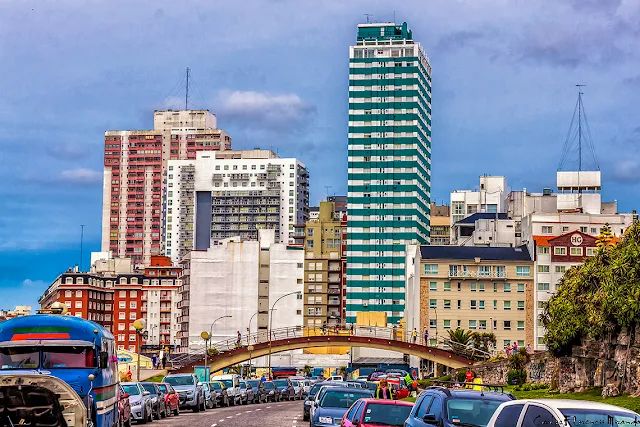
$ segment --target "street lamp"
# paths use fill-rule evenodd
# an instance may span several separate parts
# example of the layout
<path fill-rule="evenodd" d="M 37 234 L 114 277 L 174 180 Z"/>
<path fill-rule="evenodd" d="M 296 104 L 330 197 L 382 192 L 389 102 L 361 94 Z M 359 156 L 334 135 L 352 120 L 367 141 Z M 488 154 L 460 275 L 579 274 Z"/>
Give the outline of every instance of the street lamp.
<path fill-rule="evenodd" d="M 212 332 L 214 324 L 219 320 L 225 318 L 230 318 L 233 316 L 229 315 L 225 315 L 220 317 L 216 319 L 211 323 L 210 330 L 209 332 L 203 331 L 200 335 L 203 340 L 204 338 L 205 344 L 205 365 L 207 365 L 208 347 L 208 342 L 209 344 L 212 337 Z"/>
<path fill-rule="evenodd" d="M 225 318 L 230 318 L 233 316 L 229 315 L 224 315 L 226 316 L 222 316 L 216 319 L 212 322 L 210 327 L 209 336 L 213 335 L 212 334 L 212 330 L 214 325 L 217 321 L 222 319 Z"/>
<path fill-rule="evenodd" d="M 132 325 L 136 332 L 137 344 L 137 368 L 136 381 L 140 381 L 140 358 L 141 354 L 140 343 L 142 335 L 148 335 L 147 331 L 143 331 L 146 323 L 144 319 L 136 319 Z"/>
<path fill-rule="evenodd" d="M 437 308 L 433 307 L 435 313 L 436 329 L 436 348 L 438 345 L 438 321 L 437 312 Z"/>
<path fill-rule="evenodd" d="M 300 291 L 294 291 L 296 292 L 291 292 L 284 295 L 277 299 L 272 306 L 270 311 L 269 332 L 269 347 L 268 366 L 269 370 L 268 371 L 270 376 L 272 377 L 271 361 L 272 347 L 272 323 L 273 311 L 275 310 L 275 306 L 279 301 L 285 297 L 292 295 L 300 295 L 303 293 Z"/>

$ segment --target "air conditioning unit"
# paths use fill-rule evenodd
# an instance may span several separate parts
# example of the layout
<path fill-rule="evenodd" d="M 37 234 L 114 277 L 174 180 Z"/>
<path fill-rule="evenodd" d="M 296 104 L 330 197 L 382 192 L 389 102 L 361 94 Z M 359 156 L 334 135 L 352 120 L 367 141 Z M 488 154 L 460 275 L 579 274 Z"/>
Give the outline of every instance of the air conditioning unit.
<path fill-rule="evenodd" d="M 363 302 L 363 307 L 368 307 L 369 303 L 367 302 Z"/>

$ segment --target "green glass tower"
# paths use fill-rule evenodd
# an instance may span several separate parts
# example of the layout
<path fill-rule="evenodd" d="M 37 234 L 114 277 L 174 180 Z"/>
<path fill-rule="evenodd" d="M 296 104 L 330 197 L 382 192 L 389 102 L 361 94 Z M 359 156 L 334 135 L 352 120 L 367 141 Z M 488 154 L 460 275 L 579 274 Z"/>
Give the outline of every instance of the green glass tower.
<path fill-rule="evenodd" d="M 347 323 L 354 323 L 358 312 L 387 312 L 387 323 L 397 323 L 405 315 L 405 265 L 407 244 L 428 244 L 429 240 L 431 152 L 431 68 L 428 58 L 419 43 L 415 42 L 406 23 L 373 23 L 358 25 L 357 43 L 350 47 L 349 88 L 347 268 Z"/>

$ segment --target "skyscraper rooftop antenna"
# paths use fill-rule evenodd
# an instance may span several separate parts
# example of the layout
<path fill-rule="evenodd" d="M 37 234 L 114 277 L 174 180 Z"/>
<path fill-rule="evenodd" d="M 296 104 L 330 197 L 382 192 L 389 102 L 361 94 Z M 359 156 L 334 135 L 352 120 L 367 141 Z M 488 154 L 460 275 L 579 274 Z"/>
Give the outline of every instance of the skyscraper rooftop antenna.
<path fill-rule="evenodd" d="M 374 16 L 371 14 L 366 13 L 364 14 L 366 18 L 366 23 L 369 24 L 370 22 L 370 18 Z"/>
<path fill-rule="evenodd" d="M 577 151 L 577 167 L 578 171 L 582 171 L 584 165 L 583 152 L 585 148 L 590 152 L 594 170 L 600 170 L 597 162 L 591 132 L 588 123 L 586 113 L 582 99 L 584 84 L 577 84 L 578 92 L 578 97 L 568 133 L 564 145 L 561 160 L 558 169 L 559 171 L 568 166 L 567 164 L 571 157 L 574 150 L 575 142 L 577 142 L 577 146 L 574 151 Z"/>
<path fill-rule="evenodd" d="M 188 110 L 189 90 L 189 85 L 190 69 L 188 66 L 186 69 L 186 78 L 185 97 L 185 110 Z"/>

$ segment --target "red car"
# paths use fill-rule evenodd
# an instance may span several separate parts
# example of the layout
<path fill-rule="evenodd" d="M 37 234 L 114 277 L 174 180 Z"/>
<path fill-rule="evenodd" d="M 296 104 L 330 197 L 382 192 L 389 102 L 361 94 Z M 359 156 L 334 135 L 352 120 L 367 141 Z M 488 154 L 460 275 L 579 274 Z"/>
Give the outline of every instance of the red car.
<path fill-rule="evenodd" d="M 176 416 L 180 414 L 179 407 L 179 395 L 171 385 L 167 383 L 159 383 L 158 386 L 160 390 L 164 393 L 165 403 L 168 417 L 171 413 Z"/>
<path fill-rule="evenodd" d="M 131 427 L 132 423 L 132 417 L 130 403 L 129 398 L 129 394 L 125 393 L 121 386 L 119 384 L 117 388 L 118 410 L 118 427 Z"/>
<path fill-rule="evenodd" d="M 403 401 L 375 399 L 369 398 L 365 399 L 360 399 L 355 402 L 343 417 L 341 423 L 341 427 L 373 427 L 381 427 L 385 426 L 390 427 L 403 426 L 409 415 L 413 407 L 413 403 Z"/>
<path fill-rule="evenodd" d="M 405 383 L 404 379 L 400 378 L 387 378 L 387 382 L 392 388 L 394 392 L 396 399 L 403 399 L 409 396 L 409 390 Z"/>

